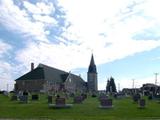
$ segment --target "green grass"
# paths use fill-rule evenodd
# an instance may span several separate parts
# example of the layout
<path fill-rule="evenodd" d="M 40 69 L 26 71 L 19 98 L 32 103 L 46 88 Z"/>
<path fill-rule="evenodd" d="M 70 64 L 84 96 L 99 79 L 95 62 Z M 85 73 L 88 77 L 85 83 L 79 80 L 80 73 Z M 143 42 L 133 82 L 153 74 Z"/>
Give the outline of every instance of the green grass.
<path fill-rule="evenodd" d="M 145 109 L 139 109 L 137 104 L 134 104 L 130 98 L 127 98 L 119 100 L 113 100 L 114 108 L 110 109 L 102 109 L 98 108 L 99 104 L 99 101 L 95 98 L 89 98 L 85 100 L 83 104 L 74 104 L 72 108 L 58 109 L 49 109 L 48 107 L 47 100 L 46 96 L 41 96 L 39 101 L 31 101 L 27 104 L 22 104 L 16 101 L 10 101 L 10 98 L 6 97 L 7 96 L 0 95 L 0 118 L 7 119 L 42 119 L 69 120 L 137 120 L 148 119 L 146 120 L 155 119 L 160 119 L 160 104 L 159 104 L 155 101 L 147 101 L 147 105 Z M 66 102 L 71 103 L 72 100 L 69 100 Z"/>

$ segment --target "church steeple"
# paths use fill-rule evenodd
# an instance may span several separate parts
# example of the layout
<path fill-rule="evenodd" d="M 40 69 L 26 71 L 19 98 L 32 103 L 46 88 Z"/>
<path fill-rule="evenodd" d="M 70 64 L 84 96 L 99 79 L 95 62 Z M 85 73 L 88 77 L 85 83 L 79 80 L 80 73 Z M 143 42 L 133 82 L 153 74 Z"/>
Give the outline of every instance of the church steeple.
<path fill-rule="evenodd" d="M 90 64 L 88 70 L 88 72 L 93 73 L 97 73 L 96 66 L 94 60 L 93 54 L 92 53 Z"/>
<path fill-rule="evenodd" d="M 89 66 L 87 75 L 88 89 L 89 92 L 93 93 L 97 92 L 98 88 L 97 90 L 97 71 L 96 66 L 94 60 L 93 54 L 92 53 L 91 60 Z"/>

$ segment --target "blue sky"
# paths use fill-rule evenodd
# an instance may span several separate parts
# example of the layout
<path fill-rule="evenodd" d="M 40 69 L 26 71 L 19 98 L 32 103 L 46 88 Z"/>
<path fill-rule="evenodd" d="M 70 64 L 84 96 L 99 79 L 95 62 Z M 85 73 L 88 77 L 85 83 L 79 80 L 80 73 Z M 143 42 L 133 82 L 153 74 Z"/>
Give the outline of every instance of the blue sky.
<path fill-rule="evenodd" d="M 120 89 L 127 87 L 132 87 L 132 79 L 135 79 L 135 87 L 139 87 L 144 83 L 155 83 L 155 77 L 154 73 L 160 73 L 160 16 L 157 11 L 160 11 L 159 5 L 160 1 L 158 0 L 89 0 L 29 0 L 0 0 L 0 76 L 0 89 L 7 89 L 7 83 L 10 89 L 13 88 L 14 80 L 15 79 L 30 70 L 30 63 L 34 62 L 36 67 L 40 63 L 42 63 L 57 68 L 77 74 L 81 74 L 84 80 L 86 80 L 87 69 L 90 61 L 91 55 L 93 53 L 98 72 L 98 89 L 105 89 L 107 79 L 111 76 L 115 78 L 116 85 L 120 84 Z M 159 77 L 158 75 L 158 84 L 160 84 Z"/>

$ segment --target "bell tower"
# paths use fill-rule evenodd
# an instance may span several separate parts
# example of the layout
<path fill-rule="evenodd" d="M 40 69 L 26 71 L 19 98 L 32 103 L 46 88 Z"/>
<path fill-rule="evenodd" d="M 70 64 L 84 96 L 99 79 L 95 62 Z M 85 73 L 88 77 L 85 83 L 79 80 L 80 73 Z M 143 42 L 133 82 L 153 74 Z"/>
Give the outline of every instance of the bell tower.
<path fill-rule="evenodd" d="M 96 66 L 94 60 L 93 54 L 92 53 L 90 64 L 88 68 L 87 78 L 88 86 L 88 91 L 92 93 L 97 92 L 98 88 L 97 90 L 97 71 Z"/>

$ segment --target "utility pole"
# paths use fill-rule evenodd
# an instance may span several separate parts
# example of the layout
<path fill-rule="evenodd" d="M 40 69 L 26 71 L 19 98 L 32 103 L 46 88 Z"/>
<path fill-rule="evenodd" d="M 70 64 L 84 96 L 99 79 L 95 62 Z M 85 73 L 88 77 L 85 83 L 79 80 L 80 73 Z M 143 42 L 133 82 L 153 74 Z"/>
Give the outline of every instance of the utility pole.
<path fill-rule="evenodd" d="M 118 92 L 120 92 L 120 83 L 118 83 Z"/>
<path fill-rule="evenodd" d="M 7 82 L 7 92 L 9 92 L 9 84 Z"/>
<path fill-rule="evenodd" d="M 132 84 L 132 88 L 135 94 L 136 91 L 134 90 L 135 84 L 135 79 L 132 79 L 133 83 Z"/>
<path fill-rule="evenodd" d="M 157 85 L 157 77 L 159 73 L 154 73 L 155 75 L 155 85 Z"/>
<path fill-rule="evenodd" d="M 156 87 L 157 83 L 157 77 L 159 73 L 154 73 L 155 75 L 155 95 L 157 92 L 157 85 Z"/>
<path fill-rule="evenodd" d="M 132 87 L 134 90 L 135 79 L 132 79 L 133 83 L 132 82 Z"/>

